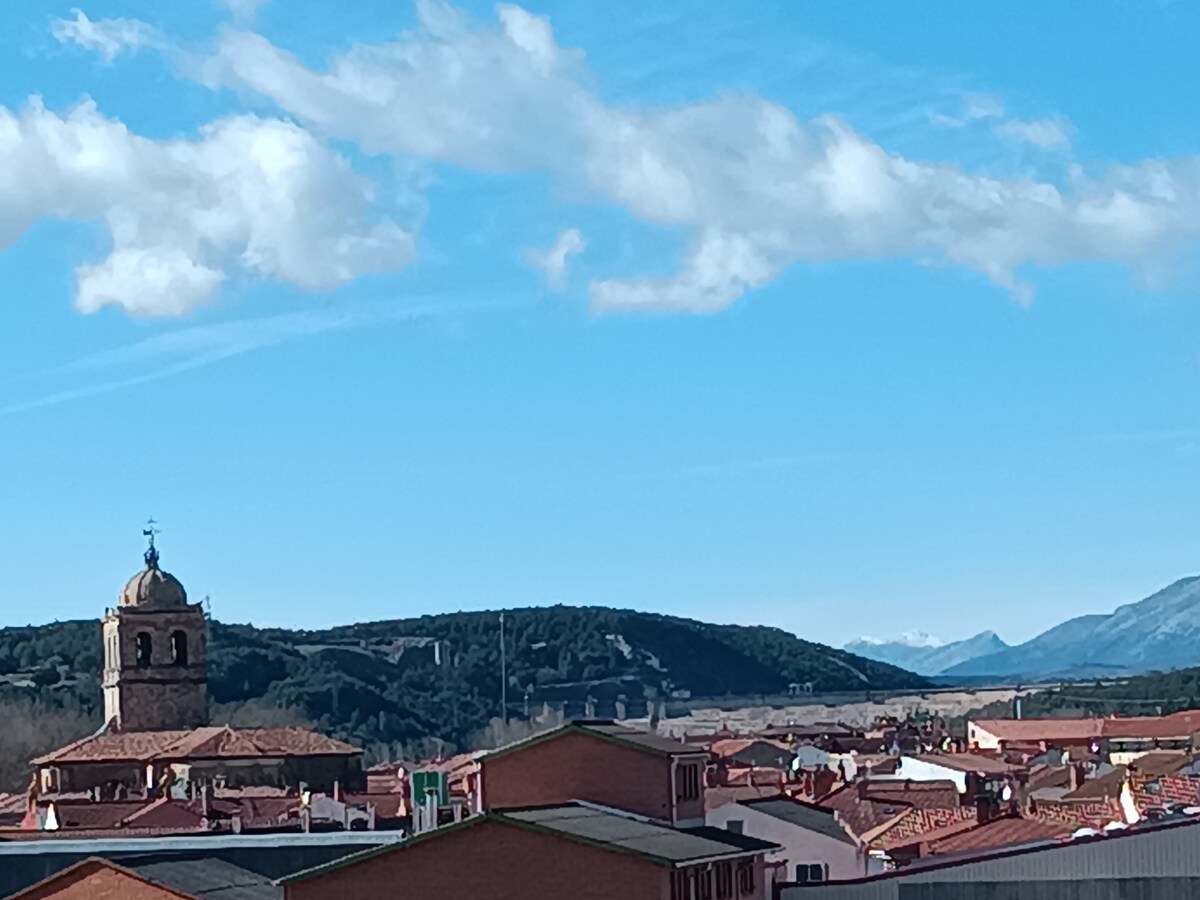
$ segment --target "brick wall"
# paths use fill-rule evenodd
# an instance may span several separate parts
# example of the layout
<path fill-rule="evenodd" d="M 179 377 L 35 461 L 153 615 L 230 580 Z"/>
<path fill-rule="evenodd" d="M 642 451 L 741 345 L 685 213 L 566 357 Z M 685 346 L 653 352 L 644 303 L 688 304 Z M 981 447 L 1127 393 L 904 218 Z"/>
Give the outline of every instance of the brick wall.
<path fill-rule="evenodd" d="M 178 900 L 179 895 L 169 892 L 99 863 L 86 863 L 82 866 L 63 873 L 47 882 L 15 896 L 12 900 Z"/>
<path fill-rule="evenodd" d="M 567 839 L 493 821 L 477 820 L 470 824 L 446 831 L 305 881 L 286 885 L 286 900 L 347 900 L 351 898 L 413 897 L 484 898 L 491 900 L 640 900 L 670 900 L 670 869 L 630 855 L 584 845 Z"/>
<path fill-rule="evenodd" d="M 671 819 L 671 758 L 577 732 L 565 732 L 559 736 L 520 748 L 495 758 L 483 758 L 481 766 L 484 810 L 550 805 L 580 800 L 607 806 L 665 821 Z M 676 803 L 677 819 L 702 819 L 704 815 L 703 789 L 696 800 Z M 698 762 L 703 767 L 703 755 Z"/>

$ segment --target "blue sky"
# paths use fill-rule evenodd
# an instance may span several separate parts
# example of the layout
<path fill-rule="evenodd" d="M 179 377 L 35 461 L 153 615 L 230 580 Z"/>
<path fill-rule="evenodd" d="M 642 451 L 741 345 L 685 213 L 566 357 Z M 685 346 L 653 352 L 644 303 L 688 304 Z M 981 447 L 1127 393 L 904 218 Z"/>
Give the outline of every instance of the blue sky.
<path fill-rule="evenodd" d="M 315 0 L 159 3 L 99 0 L 80 9 L 11 0 L 0 9 L 0 551 L 0 625 L 97 616 L 140 564 L 142 521 L 160 520 L 163 563 L 224 620 L 307 626 L 453 610 L 561 603 L 600 604 L 783 627 L 828 643 L 919 628 L 950 640 L 990 627 L 1017 641 L 1080 612 L 1108 611 L 1199 568 L 1193 498 L 1200 487 L 1200 326 L 1196 250 L 1200 221 L 1200 101 L 1193 45 L 1200 8 L 1183 2 L 1013 3 L 964 16 L 960 5 L 757 3 L 735 14 L 726 3 L 343 4 L 335 15 Z"/>

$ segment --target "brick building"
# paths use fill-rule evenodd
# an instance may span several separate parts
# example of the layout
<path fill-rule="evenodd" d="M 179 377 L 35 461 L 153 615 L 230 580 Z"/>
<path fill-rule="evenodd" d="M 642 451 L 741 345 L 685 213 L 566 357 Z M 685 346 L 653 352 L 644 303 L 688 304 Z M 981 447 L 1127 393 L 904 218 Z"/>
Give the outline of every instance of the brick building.
<path fill-rule="evenodd" d="M 778 849 L 777 845 L 715 828 L 676 829 L 638 817 L 586 804 L 572 803 L 546 807 L 489 812 L 415 837 L 396 846 L 360 854 L 283 880 L 287 900 L 344 900 L 348 897 L 411 896 L 418 897 L 459 897 L 480 900 L 767 900 L 763 855 Z"/>
<path fill-rule="evenodd" d="M 705 824 L 704 781 L 708 750 L 626 727 L 607 720 L 576 721 L 480 757 L 477 809 L 484 812 L 511 808 L 585 801 L 623 810 L 676 826 Z"/>

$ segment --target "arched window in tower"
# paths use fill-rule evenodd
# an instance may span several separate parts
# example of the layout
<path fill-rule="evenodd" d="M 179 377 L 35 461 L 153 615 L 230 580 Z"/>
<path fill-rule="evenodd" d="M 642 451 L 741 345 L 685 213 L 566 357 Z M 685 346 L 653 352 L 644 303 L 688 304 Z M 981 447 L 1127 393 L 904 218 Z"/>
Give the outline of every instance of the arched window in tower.
<path fill-rule="evenodd" d="M 139 632 L 136 637 L 135 654 L 135 658 L 136 666 L 140 668 L 150 666 L 152 653 L 152 640 L 151 635 L 147 632 Z"/>
<path fill-rule="evenodd" d="M 171 636 L 172 652 L 172 661 L 174 666 L 188 666 L 188 644 L 186 632 L 180 631 L 174 631 Z"/>

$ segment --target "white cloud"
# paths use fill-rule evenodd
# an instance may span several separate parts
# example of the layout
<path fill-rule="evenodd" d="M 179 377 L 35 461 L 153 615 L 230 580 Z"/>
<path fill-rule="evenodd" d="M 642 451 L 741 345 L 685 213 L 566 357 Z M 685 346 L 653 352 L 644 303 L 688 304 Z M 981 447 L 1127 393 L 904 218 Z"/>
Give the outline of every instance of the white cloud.
<path fill-rule="evenodd" d="M 236 21 L 245 22 L 253 21 L 260 7 L 264 5 L 267 0 L 221 0 L 224 6 L 230 10 Z"/>
<path fill-rule="evenodd" d="M 570 258 L 584 250 L 586 243 L 579 229 L 570 228 L 562 231 L 552 246 L 544 249 L 527 250 L 527 257 L 531 264 L 543 272 L 550 287 L 555 290 L 561 290 L 565 284 L 567 267 Z"/>
<path fill-rule="evenodd" d="M 281 280 L 306 290 L 327 290 L 366 272 L 397 270 L 414 257 L 413 237 L 391 222 L 371 220 L 371 187 L 353 172 L 346 161 L 297 125 L 245 115 L 207 124 L 195 140 L 151 140 L 131 133 L 124 125 L 101 115 L 89 100 L 63 116 L 46 109 L 35 99 L 20 113 L 0 107 L 0 251 L 13 243 L 39 218 L 104 222 L 112 242 L 106 259 L 77 268 L 76 306 L 87 313 L 112 304 L 136 315 L 178 315 L 213 299 L 223 281 L 235 275 Z"/>
<path fill-rule="evenodd" d="M 997 124 L 994 129 L 998 135 L 1013 141 L 1029 143 L 1043 149 L 1062 148 L 1070 145 L 1073 127 L 1068 119 L 1062 117 L 1027 120 L 1010 119 Z"/>
<path fill-rule="evenodd" d="M 973 120 L 1004 117 L 1006 107 L 1000 99 L 992 95 L 975 93 L 966 95 L 964 114 L 967 119 Z"/>
<path fill-rule="evenodd" d="M 73 43 L 99 54 L 108 61 L 112 61 L 124 50 L 142 47 L 159 47 L 164 43 L 158 32 L 151 26 L 139 20 L 119 19 L 90 20 L 80 9 L 72 9 L 75 19 L 57 19 L 52 22 L 51 28 L 53 36 L 62 43 Z"/>
<path fill-rule="evenodd" d="M 787 109 L 753 95 L 737 94 L 702 103 L 654 110 L 607 106 L 591 91 L 580 53 L 557 46 L 548 21 L 513 6 L 500 6 L 498 25 L 480 25 L 448 6 L 425 0 L 417 4 L 422 27 L 391 44 L 356 46 L 318 73 L 256 34 L 226 33 L 204 71 L 208 84 L 255 90 L 329 136 L 355 140 L 368 150 L 437 160 L 486 171 L 541 170 L 578 195 L 582 187 L 604 202 L 617 201 L 639 220 L 691 229 L 696 238 L 677 275 L 666 278 L 613 278 L 592 284 L 595 308 L 716 311 L 801 261 L 908 257 L 924 262 L 945 262 L 975 269 L 1025 303 L 1033 296 L 1016 271 L 1029 264 L 1047 266 L 1078 260 L 1112 260 L 1136 265 L 1156 258 L 1200 223 L 1200 173 L 1195 159 L 1110 166 L 1076 174 L 1069 184 L 976 176 L 953 166 L 904 158 L 889 152 L 833 117 L 802 123 Z M 967 97 L 964 115 L 972 119 L 1000 119 L 1004 105 L 988 94 Z"/>

